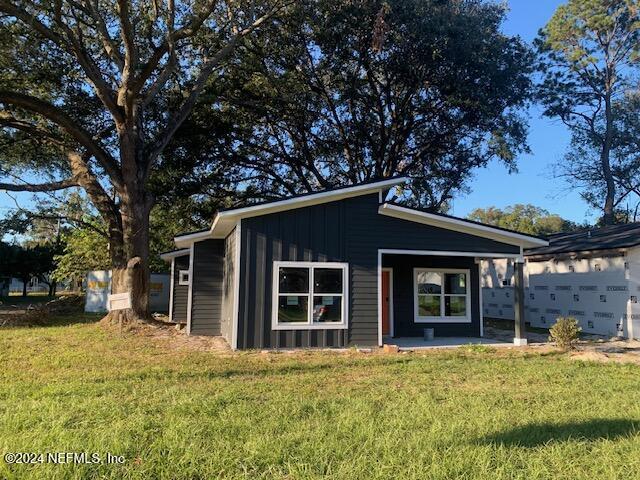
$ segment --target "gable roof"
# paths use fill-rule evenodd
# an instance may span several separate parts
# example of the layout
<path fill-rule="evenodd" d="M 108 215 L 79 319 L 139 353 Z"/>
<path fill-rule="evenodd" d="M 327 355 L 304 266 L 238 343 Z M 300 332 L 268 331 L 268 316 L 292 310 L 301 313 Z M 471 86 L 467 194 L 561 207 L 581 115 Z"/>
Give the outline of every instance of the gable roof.
<path fill-rule="evenodd" d="M 348 198 L 380 192 L 380 201 L 382 202 L 382 192 L 407 181 L 407 177 L 394 177 L 388 179 L 363 183 L 356 185 L 336 188 L 319 192 L 299 195 L 287 199 L 267 202 L 249 206 L 219 211 L 214 218 L 210 229 L 180 235 L 174 238 L 177 247 L 186 247 L 195 242 L 212 238 L 225 238 L 233 229 L 239 220 L 293 209 L 337 201 Z M 410 221 L 470 234 L 525 248 L 547 246 L 548 242 L 541 238 L 447 215 L 430 213 L 423 210 L 403 206 L 392 202 L 379 205 L 378 213 Z"/>
<path fill-rule="evenodd" d="M 173 238 L 177 247 L 185 247 L 193 242 L 211 238 L 225 238 L 233 229 L 238 221 L 242 219 L 330 202 L 384 191 L 407 181 L 407 177 L 393 177 L 383 180 L 365 182 L 355 185 L 335 188 L 312 193 L 307 193 L 295 196 L 282 200 L 271 201 L 244 207 L 222 210 L 217 213 L 209 230 L 189 233 Z"/>
<path fill-rule="evenodd" d="M 548 245 L 548 241 L 540 237 L 521 233 L 514 231 L 448 215 L 431 213 L 425 210 L 406 206 L 391 202 L 387 202 L 380 205 L 378 211 L 380 214 L 409 221 L 430 225 L 435 227 L 458 231 L 508 244 L 521 246 L 522 248 L 541 247 Z"/>
<path fill-rule="evenodd" d="M 541 255 L 549 255 L 553 254 L 608 250 L 626 248 L 640 245 L 640 222 L 626 224 L 606 226 L 605 227 L 583 230 L 575 232 L 555 234 L 548 237 L 549 245 L 545 247 L 535 248 L 530 249 L 525 252 L 526 256 Z"/>

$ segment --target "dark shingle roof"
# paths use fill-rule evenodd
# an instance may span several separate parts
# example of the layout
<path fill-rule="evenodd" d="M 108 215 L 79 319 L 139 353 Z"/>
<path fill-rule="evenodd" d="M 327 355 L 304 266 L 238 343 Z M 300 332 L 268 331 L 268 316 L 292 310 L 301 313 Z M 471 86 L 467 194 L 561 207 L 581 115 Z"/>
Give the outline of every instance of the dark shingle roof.
<path fill-rule="evenodd" d="M 615 225 L 583 230 L 576 232 L 555 234 L 548 237 L 549 242 L 549 246 L 526 249 L 525 256 L 536 255 L 547 255 L 552 254 L 615 249 L 632 247 L 640 244 L 640 222 L 625 224 Z"/>

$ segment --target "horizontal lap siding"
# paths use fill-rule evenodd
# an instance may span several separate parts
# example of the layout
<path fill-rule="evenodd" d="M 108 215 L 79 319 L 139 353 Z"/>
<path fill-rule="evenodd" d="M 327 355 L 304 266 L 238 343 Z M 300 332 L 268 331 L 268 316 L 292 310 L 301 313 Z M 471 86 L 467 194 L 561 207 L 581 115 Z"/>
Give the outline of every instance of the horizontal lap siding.
<path fill-rule="evenodd" d="M 187 309 L 188 293 L 189 285 L 179 285 L 179 274 L 180 270 L 189 270 L 189 255 L 178 257 L 175 258 L 173 278 L 173 302 L 172 319 L 174 322 L 187 323 Z"/>
<path fill-rule="evenodd" d="M 224 240 L 206 240 L 194 244 L 192 305 L 191 318 L 191 333 L 195 335 L 221 335 L 224 257 Z"/>
<path fill-rule="evenodd" d="M 519 253 L 519 248 L 479 237 L 397 219 L 378 214 L 378 195 L 374 194 L 242 220 L 241 238 L 242 250 L 240 270 L 239 313 L 238 335 L 240 348 L 340 347 L 350 345 L 376 345 L 378 338 L 378 300 L 377 261 L 378 249 L 395 249 Z M 272 265 L 275 260 L 348 262 L 349 266 L 349 330 L 315 330 L 271 331 Z"/>

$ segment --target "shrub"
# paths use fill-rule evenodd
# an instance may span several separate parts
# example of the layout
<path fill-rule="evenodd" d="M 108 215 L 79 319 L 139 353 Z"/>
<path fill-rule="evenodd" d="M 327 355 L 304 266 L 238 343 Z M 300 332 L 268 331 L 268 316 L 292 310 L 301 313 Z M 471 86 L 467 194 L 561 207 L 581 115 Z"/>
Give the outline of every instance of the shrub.
<path fill-rule="evenodd" d="M 577 320 L 573 317 L 558 317 L 555 324 L 550 329 L 550 335 L 549 340 L 555 342 L 557 346 L 567 350 L 573 348 L 578 339 L 581 328 L 579 325 Z"/>

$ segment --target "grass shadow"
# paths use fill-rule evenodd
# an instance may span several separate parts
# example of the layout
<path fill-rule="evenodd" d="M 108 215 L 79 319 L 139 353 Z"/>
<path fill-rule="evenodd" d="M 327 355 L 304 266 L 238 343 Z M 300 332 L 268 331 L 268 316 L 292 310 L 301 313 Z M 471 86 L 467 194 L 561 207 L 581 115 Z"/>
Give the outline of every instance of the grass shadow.
<path fill-rule="evenodd" d="M 572 440 L 585 441 L 594 441 L 602 439 L 612 440 L 618 438 L 632 436 L 640 433 L 640 421 L 621 419 L 595 419 L 590 421 L 578 422 L 552 423 L 534 423 L 496 433 L 483 438 L 479 442 L 485 444 L 526 447 L 533 448 L 546 445 L 555 442 L 566 442 Z"/>

